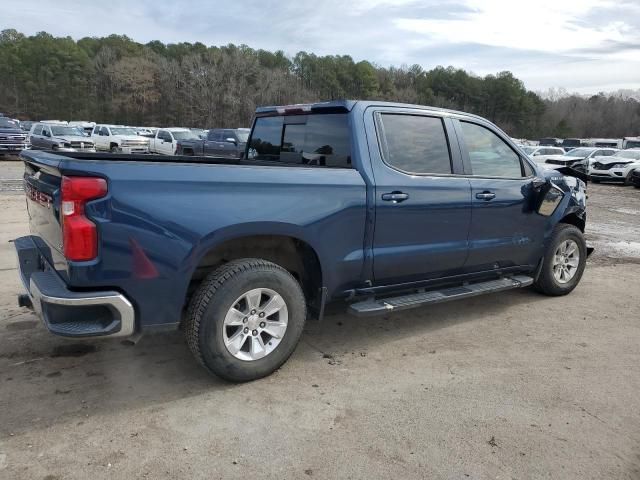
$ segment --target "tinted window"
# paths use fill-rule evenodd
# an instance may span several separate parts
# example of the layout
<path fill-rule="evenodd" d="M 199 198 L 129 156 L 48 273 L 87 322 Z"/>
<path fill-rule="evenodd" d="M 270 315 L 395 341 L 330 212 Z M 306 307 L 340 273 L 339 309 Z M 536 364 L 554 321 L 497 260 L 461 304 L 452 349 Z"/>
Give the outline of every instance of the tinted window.
<path fill-rule="evenodd" d="M 285 117 L 263 117 L 257 119 L 250 141 L 249 158 L 264 160 L 280 161 L 284 163 L 339 167 L 351 167 L 351 157 L 350 132 L 348 125 L 348 116 L 344 114 L 321 114 L 305 116 Z"/>
<path fill-rule="evenodd" d="M 33 131 L 33 135 L 42 135 L 42 125 L 36 125 L 36 126 Z"/>
<path fill-rule="evenodd" d="M 282 137 L 283 117 L 262 117 L 256 119 L 254 129 L 251 136 L 250 145 L 249 158 L 253 158 L 257 160 L 279 160 L 280 156 L 280 150 Z"/>
<path fill-rule="evenodd" d="M 233 130 L 224 130 L 223 133 L 223 140 L 226 141 L 230 138 L 235 140 L 235 134 Z"/>
<path fill-rule="evenodd" d="M 522 177 L 522 170 L 519 156 L 498 136 L 486 128 L 478 125 L 466 122 L 460 122 L 460 124 L 469 156 L 473 175 L 496 177 Z"/>
<path fill-rule="evenodd" d="M 423 116 L 395 114 L 382 114 L 379 119 L 383 134 L 382 143 L 383 155 L 387 163 L 400 170 L 411 173 L 436 174 L 450 174 L 452 171 L 449 151 L 442 118 Z"/>

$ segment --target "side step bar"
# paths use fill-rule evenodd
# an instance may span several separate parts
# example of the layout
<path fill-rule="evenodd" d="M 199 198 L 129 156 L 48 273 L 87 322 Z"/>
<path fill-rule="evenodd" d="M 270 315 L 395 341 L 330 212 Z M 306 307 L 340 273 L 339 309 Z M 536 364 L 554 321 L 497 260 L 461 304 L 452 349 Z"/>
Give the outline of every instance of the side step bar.
<path fill-rule="evenodd" d="M 526 287 L 533 284 L 534 278 L 523 275 L 517 275 L 479 283 L 470 284 L 429 291 L 379 299 L 374 298 L 351 304 L 349 308 L 349 313 L 362 317 L 383 314 L 418 307 L 429 304 L 441 303 L 465 298 L 517 288 Z"/>

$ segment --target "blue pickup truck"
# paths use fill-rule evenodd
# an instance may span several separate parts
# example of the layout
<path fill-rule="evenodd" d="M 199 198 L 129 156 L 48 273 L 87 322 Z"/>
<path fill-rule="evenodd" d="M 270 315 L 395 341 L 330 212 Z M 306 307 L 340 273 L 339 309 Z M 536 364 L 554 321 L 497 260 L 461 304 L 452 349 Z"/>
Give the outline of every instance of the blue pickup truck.
<path fill-rule="evenodd" d="M 25 188 L 32 235 L 15 240 L 22 280 L 28 293 L 18 297 L 22 306 L 34 308 L 51 332 L 68 337 L 108 337 L 133 335 L 157 327 L 182 327 L 195 358 L 211 372 L 231 381 L 246 381 L 268 375 L 282 365 L 296 348 L 307 317 L 322 318 L 326 303 L 345 300 L 351 313 L 361 316 L 381 314 L 530 285 L 547 296 L 571 293 L 581 279 L 589 251 L 584 240 L 586 189 L 582 180 L 538 167 L 498 127 L 475 115 L 421 106 L 367 101 L 335 101 L 326 103 L 258 108 L 243 159 L 23 151 Z"/>

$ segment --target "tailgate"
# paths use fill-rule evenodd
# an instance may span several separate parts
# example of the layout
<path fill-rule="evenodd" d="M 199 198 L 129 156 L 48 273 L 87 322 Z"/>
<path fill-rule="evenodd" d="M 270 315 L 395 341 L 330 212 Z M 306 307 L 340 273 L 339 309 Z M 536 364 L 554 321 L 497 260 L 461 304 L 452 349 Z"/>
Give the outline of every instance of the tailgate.
<path fill-rule="evenodd" d="M 21 156 L 25 164 L 24 183 L 30 227 L 31 232 L 41 253 L 53 264 L 66 263 L 62 251 L 62 231 L 59 212 L 60 199 L 61 174 L 58 168 L 60 157 L 44 152 L 24 152 Z"/>

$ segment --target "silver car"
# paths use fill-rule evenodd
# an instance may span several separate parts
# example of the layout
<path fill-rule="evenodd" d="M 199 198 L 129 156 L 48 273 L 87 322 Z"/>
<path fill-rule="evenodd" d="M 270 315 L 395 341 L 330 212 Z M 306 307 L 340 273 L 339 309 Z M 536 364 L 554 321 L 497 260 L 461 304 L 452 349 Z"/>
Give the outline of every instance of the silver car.
<path fill-rule="evenodd" d="M 61 151 L 95 152 L 95 145 L 92 139 L 84 134 L 84 133 L 79 127 L 63 125 L 37 123 L 32 126 L 30 133 L 30 140 L 33 149 Z"/>

